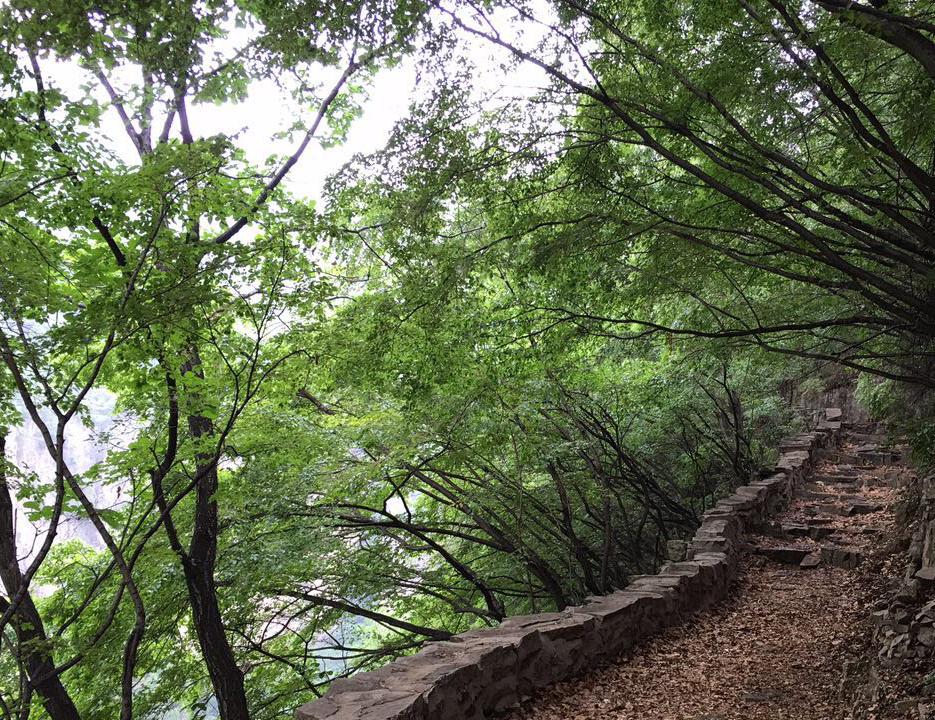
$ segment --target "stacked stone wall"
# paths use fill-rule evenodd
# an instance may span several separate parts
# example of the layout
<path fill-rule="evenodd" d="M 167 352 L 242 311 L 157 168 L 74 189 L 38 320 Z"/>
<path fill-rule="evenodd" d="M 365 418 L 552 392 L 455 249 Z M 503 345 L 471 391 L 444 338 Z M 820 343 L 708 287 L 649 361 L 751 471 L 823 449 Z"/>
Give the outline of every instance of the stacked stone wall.
<path fill-rule="evenodd" d="M 704 514 L 701 524 L 691 542 L 669 548 L 677 556 L 654 575 L 636 576 L 626 588 L 558 612 L 511 617 L 497 627 L 469 631 L 446 641 L 428 643 L 418 654 L 398 659 L 377 670 L 334 681 L 324 697 L 297 709 L 298 720 L 482 720 L 510 708 L 539 689 L 606 663 L 664 628 L 683 622 L 687 617 L 725 598 L 736 573 L 745 533 L 763 524 L 772 514 L 784 508 L 824 451 L 836 445 L 841 424 L 841 410 L 828 408 L 815 430 L 783 440 L 774 474 L 739 488 Z"/>

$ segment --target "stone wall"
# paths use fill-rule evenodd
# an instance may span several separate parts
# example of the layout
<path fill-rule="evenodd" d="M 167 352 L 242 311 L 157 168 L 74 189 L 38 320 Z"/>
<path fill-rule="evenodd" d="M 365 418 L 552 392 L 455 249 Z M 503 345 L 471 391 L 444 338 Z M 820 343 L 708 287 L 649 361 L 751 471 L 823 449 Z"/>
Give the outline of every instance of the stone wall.
<path fill-rule="evenodd" d="M 786 504 L 823 449 L 836 444 L 842 411 L 828 408 L 815 431 L 785 439 L 774 474 L 741 487 L 707 511 L 692 541 L 669 549 L 680 557 L 661 568 L 659 574 L 633 577 L 627 588 L 557 612 L 511 617 L 497 627 L 469 631 L 447 641 L 427 643 L 418 654 L 398 659 L 379 669 L 335 681 L 324 697 L 299 707 L 295 716 L 300 720 L 483 720 L 516 704 L 540 688 L 571 677 L 609 661 L 651 635 L 726 597 L 735 574 L 744 532 L 760 524 Z"/>
<path fill-rule="evenodd" d="M 921 669 L 930 671 L 935 655 L 935 474 L 919 479 L 910 469 L 906 469 L 892 478 L 896 486 L 903 488 L 903 499 L 898 508 L 897 544 L 909 538 L 907 551 L 899 558 L 902 569 L 902 578 L 891 595 L 882 597 L 871 619 L 875 627 L 874 638 L 880 664 L 887 668 L 898 668 L 908 672 Z M 930 693 L 935 693 L 935 688 L 928 688 Z"/>

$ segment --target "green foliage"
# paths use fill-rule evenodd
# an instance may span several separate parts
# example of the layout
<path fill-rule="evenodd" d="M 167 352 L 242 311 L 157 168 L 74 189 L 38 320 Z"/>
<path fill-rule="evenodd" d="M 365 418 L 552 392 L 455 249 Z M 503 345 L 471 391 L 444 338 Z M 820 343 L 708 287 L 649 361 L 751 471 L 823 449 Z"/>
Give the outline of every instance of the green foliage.
<path fill-rule="evenodd" d="M 183 4 L 159 2 L 12 2 L 0 11 L 0 425 L 35 427 L 56 469 L 40 472 L 7 459 L 0 480 L 0 567 L 5 568 L 1 595 L 0 712 L 29 718 L 284 717 L 339 678 L 417 650 L 421 644 L 516 614 L 562 608 L 658 568 L 667 539 L 687 537 L 717 498 L 773 467 L 777 440 L 804 423 L 791 403 L 824 395 L 830 367 L 861 373 L 858 396 L 876 415 L 902 418 L 923 466 L 935 457 L 931 401 L 932 297 L 932 83 L 923 62 L 879 33 L 859 2 L 848 16 L 795 1 L 758 7 L 726 2 L 487 4 L 407 2 L 212 0 Z M 308 154 L 345 142 L 382 70 L 405 61 L 418 65 L 419 91 L 383 150 L 354 158 L 327 185 L 323 204 L 289 193 L 288 172 Z M 211 132 L 196 119 L 211 104 L 239 114 L 259 81 L 282 90 L 284 123 L 274 140 L 290 140 L 294 154 L 253 163 L 238 133 Z M 103 459 L 79 473 L 71 452 L 79 425 L 93 425 L 89 398 L 103 390 L 116 402 Z M 43 535 L 33 549 L 17 546 L 8 496 L 41 528 L 94 527 L 95 544 Z M 493 45 L 507 54 L 493 82 L 476 52 Z M 512 78 L 532 66 L 538 86 L 518 92 Z M 74 706 L 71 714 L 45 702 L 57 690 Z M 923 17 L 927 2 L 904 11 Z"/>

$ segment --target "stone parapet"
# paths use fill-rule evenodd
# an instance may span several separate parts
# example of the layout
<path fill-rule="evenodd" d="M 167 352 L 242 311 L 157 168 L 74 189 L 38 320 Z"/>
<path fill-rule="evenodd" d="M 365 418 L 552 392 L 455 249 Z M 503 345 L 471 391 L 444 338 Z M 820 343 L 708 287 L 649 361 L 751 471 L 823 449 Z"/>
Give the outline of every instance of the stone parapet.
<path fill-rule="evenodd" d="M 670 547 L 677 556 L 654 575 L 633 577 L 627 588 L 557 612 L 510 617 L 497 627 L 468 631 L 447 641 L 427 643 L 417 654 L 399 659 L 379 669 L 334 681 L 324 697 L 297 708 L 297 720 L 482 720 L 507 709 L 547 685 L 567 679 L 609 661 L 663 628 L 683 622 L 685 618 L 725 598 L 734 578 L 745 533 L 765 523 L 771 515 L 784 508 L 824 452 L 837 444 L 842 412 L 829 407 L 814 432 L 798 434 L 783 441 L 774 474 L 741 487 L 706 512 L 693 539 L 687 544 L 674 544 Z"/>

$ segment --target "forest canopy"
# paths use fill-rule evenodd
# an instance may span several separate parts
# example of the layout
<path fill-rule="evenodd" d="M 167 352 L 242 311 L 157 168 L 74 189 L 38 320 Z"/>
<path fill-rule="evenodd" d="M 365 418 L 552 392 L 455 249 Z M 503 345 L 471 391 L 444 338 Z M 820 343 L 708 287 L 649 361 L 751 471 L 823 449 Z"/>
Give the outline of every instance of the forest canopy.
<path fill-rule="evenodd" d="M 3 718 L 283 718 L 341 678 L 510 615 L 564 608 L 659 567 L 667 542 L 690 536 L 715 500 L 772 466 L 779 437 L 808 423 L 807 409 L 838 388 L 855 385 L 863 402 L 907 431 L 921 463 L 935 459 L 932 406 L 935 323 L 935 4 L 927 1 L 780 0 L 288 1 L 110 2 L 11 0 L 0 7 L 0 709 Z M 388 112 L 372 98 L 398 72 L 412 79 L 406 110 L 375 151 L 351 141 L 362 118 Z M 313 191 L 295 177 L 338 147 L 348 160 Z M 112 409 L 102 427 L 91 408 L 101 397 Z M 42 464 L 16 445 L 33 436 Z"/>

